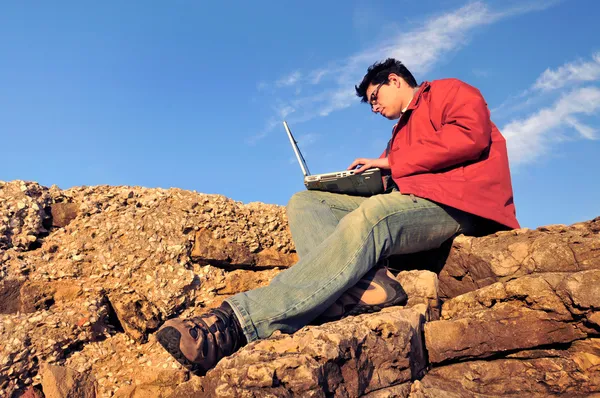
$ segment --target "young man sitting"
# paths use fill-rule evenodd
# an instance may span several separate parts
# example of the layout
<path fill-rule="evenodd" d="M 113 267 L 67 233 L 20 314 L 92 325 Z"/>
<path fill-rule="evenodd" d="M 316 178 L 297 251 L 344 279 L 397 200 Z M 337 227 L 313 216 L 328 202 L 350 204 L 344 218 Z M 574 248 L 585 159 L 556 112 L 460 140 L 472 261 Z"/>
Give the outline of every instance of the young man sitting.
<path fill-rule="evenodd" d="M 478 90 L 456 79 L 445 79 L 417 84 L 415 78 L 402 63 L 392 58 L 370 67 L 355 92 L 371 107 L 372 111 L 397 122 L 385 151 L 379 159 L 358 158 L 348 168 L 360 166 L 357 172 L 376 167 L 384 171 L 385 192 L 371 197 L 360 197 L 317 191 L 305 191 L 294 194 L 287 207 L 290 229 L 300 259 L 297 264 L 277 275 L 268 286 L 237 294 L 229 298 L 218 308 L 196 318 L 168 320 L 157 333 L 159 343 L 189 370 L 203 374 L 215 366 L 222 357 L 230 355 L 248 342 L 269 337 L 276 330 L 291 334 L 316 319 L 323 321 L 335 320 L 348 315 L 375 311 L 387 306 L 403 304 L 407 297 L 400 285 L 382 264 L 391 255 L 413 253 L 436 248 L 458 234 L 475 234 L 519 227 L 516 217 L 505 139 L 491 121 L 486 102 Z"/>

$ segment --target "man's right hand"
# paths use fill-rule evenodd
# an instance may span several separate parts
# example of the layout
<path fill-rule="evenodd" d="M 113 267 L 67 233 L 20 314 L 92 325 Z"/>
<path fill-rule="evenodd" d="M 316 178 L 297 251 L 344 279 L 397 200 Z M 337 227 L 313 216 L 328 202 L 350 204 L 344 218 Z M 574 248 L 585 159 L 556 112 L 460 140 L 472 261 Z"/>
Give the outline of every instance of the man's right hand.
<path fill-rule="evenodd" d="M 355 170 L 355 174 L 359 174 L 368 169 L 374 168 L 385 169 L 390 169 L 388 158 L 384 158 L 373 159 L 369 158 L 359 158 L 355 159 L 352 163 L 346 170 L 351 170 L 355 168 L 360 165 L 360 167 Z"/>

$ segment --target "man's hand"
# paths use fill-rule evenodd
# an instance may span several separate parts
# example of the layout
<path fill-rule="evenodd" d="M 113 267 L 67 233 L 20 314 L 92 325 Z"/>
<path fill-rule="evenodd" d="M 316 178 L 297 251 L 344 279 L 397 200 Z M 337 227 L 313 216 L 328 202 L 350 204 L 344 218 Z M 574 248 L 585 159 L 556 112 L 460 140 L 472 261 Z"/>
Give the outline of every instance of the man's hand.
<path fill-rule="evenodd" d="M 385 169 L 390 169 L 388 158 L 369 159 L 367 158 L 356 158 L 353 162 L 346 170 L 351 170 L 360 165 L 362 166 L 355 170 L 355 174 L 359 174 L 368 169 L 374 168 Z"/>

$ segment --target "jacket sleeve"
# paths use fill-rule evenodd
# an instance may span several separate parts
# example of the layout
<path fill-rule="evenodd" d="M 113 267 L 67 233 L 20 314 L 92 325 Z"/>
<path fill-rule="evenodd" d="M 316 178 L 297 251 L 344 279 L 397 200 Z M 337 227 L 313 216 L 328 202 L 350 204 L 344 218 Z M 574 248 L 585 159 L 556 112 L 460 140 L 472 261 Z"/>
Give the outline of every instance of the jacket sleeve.
<path fill-rule="evenodd" d="M 489 111 L 485 101 L 478 89 L 458 81 L 449 88 L 446 96 L 437 105 L 432 91 L 432 111 L 441 112 L 441 127 L 427 132 L 419 131 L 414 131 L 411 141 L 403 151 L 394 157 L 395 162 L 391 165 L 393 177 L 400 177 L 422 173 L 433 172 L 479 158 L 484 150 L 490 146 L 492 126 Z"/>

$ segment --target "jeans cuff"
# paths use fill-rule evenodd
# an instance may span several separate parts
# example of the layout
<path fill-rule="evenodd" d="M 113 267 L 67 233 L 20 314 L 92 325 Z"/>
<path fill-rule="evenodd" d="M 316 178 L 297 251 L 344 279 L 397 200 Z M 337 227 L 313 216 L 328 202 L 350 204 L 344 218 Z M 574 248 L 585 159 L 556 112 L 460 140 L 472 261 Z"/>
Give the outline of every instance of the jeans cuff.
<path fill-rule="evenodd" d="M 259 339 L 256 329 L 247 311 L 236 301 L 235 297 L 231 297 L 225 300 L 232 308 L 239 322 L 248 343 Z"/>

